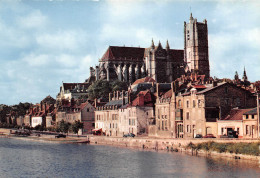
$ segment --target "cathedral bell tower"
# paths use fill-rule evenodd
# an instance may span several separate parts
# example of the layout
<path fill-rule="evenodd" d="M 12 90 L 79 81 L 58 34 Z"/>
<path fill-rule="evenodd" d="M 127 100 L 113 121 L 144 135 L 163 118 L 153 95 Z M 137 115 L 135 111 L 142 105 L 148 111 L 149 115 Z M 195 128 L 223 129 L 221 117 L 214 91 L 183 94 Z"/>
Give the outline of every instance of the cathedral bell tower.
<path fill-rule="evenodd" d="M 186 68 L 186 72 L 189 71 L 192 73 L 196 73 L 200 75 L 205 75 L 207 79 L 209 76 L 210 78 L 209 56 L 208 51 L 208 31 L 206 18 L 203 22 L 197 22 L 197 19 L 192 17 L 192 13 L 189 20 L 189 23 L 184 22 L 184 60 L 187 64 Z"/>

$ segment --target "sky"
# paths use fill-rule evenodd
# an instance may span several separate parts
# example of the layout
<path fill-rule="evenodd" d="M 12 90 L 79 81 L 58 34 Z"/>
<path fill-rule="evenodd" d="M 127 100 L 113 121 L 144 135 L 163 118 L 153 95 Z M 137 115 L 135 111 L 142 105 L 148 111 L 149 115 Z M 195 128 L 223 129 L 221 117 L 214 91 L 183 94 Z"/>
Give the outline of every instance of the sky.
<path fill-rule="evenodd" d="M 234 78 L 235 70 L 242 77 L 245 66 L 248 78 L 252 82 L 260 80 L 260 1 L 256 0 L 200 0 L 164 0 L 160 1 L 152 0 L 127 0 L 121 1 L 109 0 L 0 0 L 0 104 L 14 105 L 22 102 L 38 103 L 50 94 L 55 99 L 63 82 L 84 82 L 89 76 L 89 68 L 96 65 L 109 46 L 117 46 L 150 47 L 152 38 L 156 46 L 160 40 L 164 48 L 168 39 L 171 49 L 184 49 L 183 23 L 189 21 L 190 13 L 201 22 L 206 18 L 208 22 L 209 55 L 211 76 L 221 78 Z"/>

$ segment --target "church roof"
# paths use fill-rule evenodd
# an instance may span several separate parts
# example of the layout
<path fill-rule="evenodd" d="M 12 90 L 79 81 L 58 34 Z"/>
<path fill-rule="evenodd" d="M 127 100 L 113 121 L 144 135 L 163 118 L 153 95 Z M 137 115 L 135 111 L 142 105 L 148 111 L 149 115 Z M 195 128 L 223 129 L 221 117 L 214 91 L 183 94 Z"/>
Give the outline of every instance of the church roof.
<path fill-rule="evenodd" d="M 153 78 L 149 77 L 146 77 L 139 79 L 135 81 L 132 85 L 134 85 L 142 83 L 149 83 L 156 82 Z"/>
<path fill-rule="evenodd" d="M 135 47 L 125 47 L 113 46 L 109 46 L 109 47 L 101 59 L 101 61 L 116 60 L 128 60 L 141 61 L 143 60 L 145 48 Z"/>

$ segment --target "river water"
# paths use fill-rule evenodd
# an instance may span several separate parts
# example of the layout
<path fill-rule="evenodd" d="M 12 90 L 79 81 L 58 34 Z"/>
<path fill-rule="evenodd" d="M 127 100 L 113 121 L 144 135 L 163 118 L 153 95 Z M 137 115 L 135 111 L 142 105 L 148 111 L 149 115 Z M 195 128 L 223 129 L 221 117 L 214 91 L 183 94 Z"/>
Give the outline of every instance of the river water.
<path fill-rule="evenodd" d="M 239 160 L 232 160 L 216 158 L 197 157 L 179 153 L 170 153 L 164 152 L 146 151 L 124 148 L 108 146 L 79 144 L 63 144 L 47 142 L 39 142 L 27 140 L 0 138 L 0 178 L 19 177 L 94 177 L 156 177 L 218 177 L 260 177 L 260 163 L 256 162 Z"/>

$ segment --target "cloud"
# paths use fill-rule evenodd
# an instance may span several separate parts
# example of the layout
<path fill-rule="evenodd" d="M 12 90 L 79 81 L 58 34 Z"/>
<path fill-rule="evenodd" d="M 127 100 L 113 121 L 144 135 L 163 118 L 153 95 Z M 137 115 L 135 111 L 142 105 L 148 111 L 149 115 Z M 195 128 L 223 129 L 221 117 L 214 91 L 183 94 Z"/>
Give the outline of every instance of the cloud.
<path fill-rule="evenodd" d="M 49 50 L 75 50 L 80 48 L 87 39 L 87 35 L 84 32 L 75 30 L 63 30 L 65 31 L 60 31 L 53 34 L 49 33 L 47 33 L 40 35 L 36 37 L 36 41 L 39 46 L 45 48 Z"/>
<path fill-rule="evenodd" d="M 47 25 L 48 21 L 48 20 L 47 16 L 43 15 L 40 10 L 37 10 L 33 11 L 29 14 L 25 16 L 21 17 L 18 17 L 17 19 L 17 23 L 18 23 L 20 27 L 25 28 L 31 29 L 32 28 L 41 29 Z"/>

